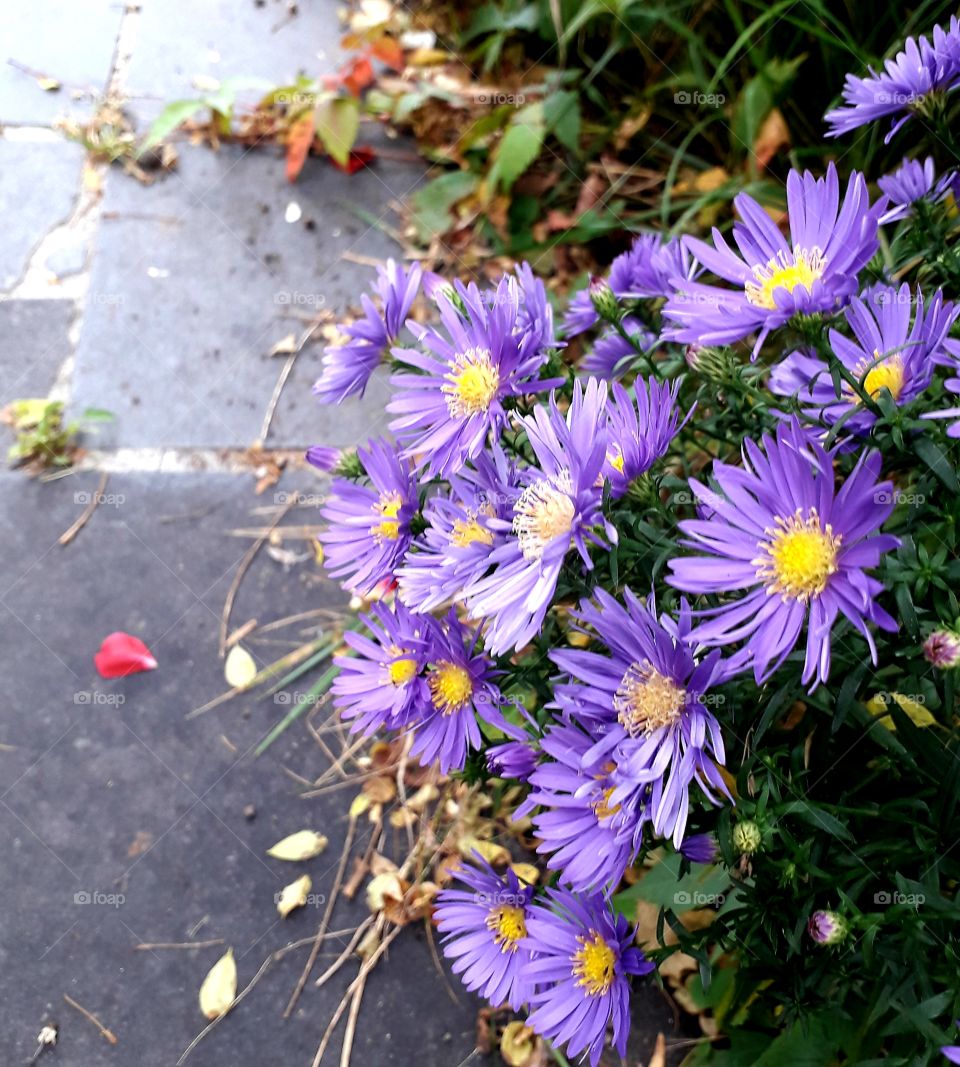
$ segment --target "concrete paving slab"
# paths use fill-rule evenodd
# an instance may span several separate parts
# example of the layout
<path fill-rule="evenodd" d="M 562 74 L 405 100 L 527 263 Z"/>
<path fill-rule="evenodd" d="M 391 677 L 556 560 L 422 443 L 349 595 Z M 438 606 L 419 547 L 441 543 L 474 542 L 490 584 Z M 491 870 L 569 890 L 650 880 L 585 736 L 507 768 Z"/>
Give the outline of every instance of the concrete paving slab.
<path fill-rule="evenodd" d="M 87 114 L 92 110 L 93 96 L 105 92 L 124 5 L 122 0 L 31 0 L 27 3 L 5 3 L 0 31 L 0 124 L 49 125 L 64 113 Z M 62 87 L 56 92 L 44 91 L 33 76 L 21 68 L 26 68 L 59 81 Z"/>
<path fill-rule="evenodd" d="M 307 0 L 296 5 L 296 13 L 291 15 L 284 0 L 142 0 L 137 26 L 137 41 L 126 75 L 126 92 L 130 98 L 129 109 L 143 125 L 153 120 L 166 102 L 200 96 L 195 79 L 224 81 L 228 78 L 260 78 L 275 84 L 291 84 L 300 70 L 314 77 L 332 70 L 343 60 L 338 44 L 342 32 L 336 0 Z M 252 90 L 240 93 L 240 102 L 252 103 L 262 94 Z"/>
<path fill-rule="evenodd" d="M 397 252 L 392 240 L 357 213 L 376 219 L 389 218 L 388 202 L 412 191 L 422 174 L 421 166 L 387 162 L 351 177 L 315 160 L 295 186 L 285 182 L 282 160 L 271 150 L 244 151 L 234 145 L 216 153 L 205 147 L 184 147 L 178 171 L 148 189 L 115 170 L 106 180 L 103 222 L 95 246 L 90 290 L 79 343 L 75 381 L 76 407 L 106 407 L 117 419 L 97 440 L 105 446 L 247 446 L 258 437 L 267 404 L 283 363 L 268 354 L 273 345 L 291 332 L 299 333 L 318 308 L 347 309 L 375 277 L 371 268 L 343 258 L 346 253 L 380 259 Z M 274 446 L 301 447 L 316 443 L 355 445 L 384 423 L 385 386 L 374 383 L 365 399 L 342 409 L 319 407 L 309 391 L 320 370 L 321 345 L 311 345 L 301 354 L 282 394 L 269 439 Z M 293 200 L 303 215 L 294 225 L 285 221 L 285 208 Z"/>
<path fill-rule="evenodd" d="M 0 291 L 11 289 L 23 276 L 32 253 L 46 234 L 68 219 L 79 193 L 84 154 L 80 146 L 64 141 L 36 143 L 7 140 L 0 136 L 0 227 L 4 236 L 0 246 Z"/>
<path fill-rule="evenodd" d="M 59 369 L 70 354 L 69 330 L 75 313 L 73 301 L 57 300 L 13 300 L 0 301 L 0 336 L 4 337 L 0 350 L 0 410 L 15 399 L 47 396 L 54 383 Z"/>
<path fill-rule="evenodd" d="M 288 833 L 312 824 L 331 837 L 328 852 L 306 865 L 318 894 L 328 891 L 346 828 L 346 793 L 304 803 L 280 764 L 317 775 L 324 764 L 304 727 L 294 727 L 259 761 L 248 750 L 288 708 L 251 697 L 187 722 L 183 715 L 226 688 L 216 650 L 218 618 L 230 576 L 247 543 L 224 536 L 227 529 L 255 523 L 250 479 L 226 475 L 114 476 L 88 525 L 68 548 L 55 543 L 96 486 L 97 476 L 86 473 L 43 486 L 12 474 L 0 477 L 4 578 L 0 599 L 0 638 L 11 669 L 0 715 L 2 778 L 0 824 L 7 846 L 0 870 L 0 900 L 18 919 L 0 930 L 0 995 L 6 1023 L 0 1031 L 0 1063 L 24 1063 L 46 1018 L 61 1024 L 58 1061 L 73 1067 L 125 1064 L 170 1067 L 203 1023 L 195 1000 L 199 985 L 221 949 L 135 951 L 138 942 L 182 942 L 199 922 L 196 939 L 222 938 L 235 949 L 242 984 L 249 980 L 269 951 L 316 930 L 320 908 L 311 905 L 279 924 L 273 895 L 302 869 L 266 858 L 265 849 Z M 449 1067 L 470 1056 L 476 1003 L 464 994 L 455 1005 L 444 992 L 420 935 L 412 931 L 399 942 L 365 1009 L 354 1062 Z M 342 982 L 306 991 L 296 1016 L 284 1024 L 279 1015 L 305 959 L 302 952 L 279 964 L 260 989 L 198 1049 L 190 1064 L 308 1063 L 342 990 Z M 261 554 L 243 584 L 233 621 L 271 617 L 342 602 L 342 593 L 307 564 L 287 571 Z M 157 671 L 111 682 L 97 678 L 91 659 L 103 634 L 121 628 L 145 638 L 161 663 Z M 98 1015 L 120 1040 L 113 1048 L 62 1001 L 65 992 Z M 344 910 L 344 925 L 365 912 L 359 903 Z M 258 811 L 252 822 L 243 815 L 248 803 Z M 304 490 L 319 484 L 303 471 Z"/>

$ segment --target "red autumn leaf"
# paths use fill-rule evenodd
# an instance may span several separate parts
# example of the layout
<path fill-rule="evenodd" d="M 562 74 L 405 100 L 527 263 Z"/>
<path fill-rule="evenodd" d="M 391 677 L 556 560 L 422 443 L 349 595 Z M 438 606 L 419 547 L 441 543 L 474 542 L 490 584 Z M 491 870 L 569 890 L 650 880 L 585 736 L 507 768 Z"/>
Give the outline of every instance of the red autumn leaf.
<path fill-rule="evenodd" d="M 295 182 L 302 169 L 315 136 L 315 119 L 312 111 L 298 118 L 290 129 L 287 140 L 286 169 L 287 181 Z"/>
<path fill-rule="evenodd" d="M 367 146 L 358 146 L 350 151 L 347 161 L 344 165 L 331 157 L 329 161 L 338 169 L 348 174 L 354 174 L 371 165 L 376 158 L 375 150 Z"/>
<path fill-rule="evenodd" d="M 382 36 L 372 43 L 371 51 L 374 56 L 386 65 L 394 70 L 402 70 L 404 66 L 404 57 L 403 50 L 396 40 L 388 36 Z"/>
<path fill-rule="evenodd" d="M 157 668 L 158 662 L 145 644 L 139 638 L 121 631 L 108 634 L 94 658 L 96 669 L 103 678 L 114 678 Z"/>
<path fill-rule="evenodd" d="M 343 79 L 343 86 L 354 96 L 360 96 L 362 90 L 371 84 L 374 79 L 374 73 L 372 65 L 366 55 L 362 55 L 353 59 L 346 69 Z"/>

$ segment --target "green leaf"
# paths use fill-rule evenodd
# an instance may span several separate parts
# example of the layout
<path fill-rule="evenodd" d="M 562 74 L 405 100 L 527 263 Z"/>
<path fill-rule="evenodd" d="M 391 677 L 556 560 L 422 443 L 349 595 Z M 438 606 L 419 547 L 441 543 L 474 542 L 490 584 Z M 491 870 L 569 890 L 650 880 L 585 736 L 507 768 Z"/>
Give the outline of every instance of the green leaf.
<path fill-rule="evenodd" d="M 934 441 L 927 437 L 920 436 L 913 442 L 916 453 L 950 491 L 954 493 L 960 492 L 960 483 L 954 470 L 949 460 L 943 450 Z"/>
<path fill-rule="evenodd" d="M 155 120 L 139 150 L 139 156 L 161 142 L 180 125 L 192 117 L 199 111 L 208 105 L 203 99 L 174 101 L 167 105 Z"/>
<path fill-rule="evenodd" d="M 708 907 L 718 902 L 726 893 L 731 883 L 728 871 L 722 866 L 694 865 L 692 870 L 682 879 L 679 874 L 681 857 L 674 852 L 666 855 L 637 882 L 626 890 L 614 896 L 613 903 L 615 910 L 632 918 L 636 901 L 643 900 L 667 908 L 678 914 L 696 908 Z"/>
<path fill-rule="evenodd" d="M 411 197 L 412 221 L 419 238 L 425 242 L 448 231 L 455 222 L 451 209 L 461 200 L 475 191 L 478 181 L 477 176 L 466 171 L 454 171 L 441 175 L 421 188 Z"/>
<path fill-rule="evenodd" d="M 500 187 L 504 192 L 508 192 L 516 181 L 536 159 L 542 147 L 546 131 L 543 104 L 538 102 L 522 108 L 512 119 L 497 148 L 493 164 L 489 173 L 490 188 Z"/>
<path fill-rule="evenodd" d="M 580 103 L 578 94 L 570 90 L 557 90 L 546 97 L 543 103 L 544 118 L 547 131 L 553 134 L 560 143 L 576 154 L 579 150 L 579 140 L 581 125 Z"/>
<path fill-rule="evenodd" d="M 92 408 L 85 408 L 81 414 L 81 419 L 88 421 L 104 422 L 113 421 L 115 417 L 114 413 L 106 409 Z"/>
<path fill-rule="evenodd" d="M 359 100 L 354 97 L 328 97 L 319 101 L 315 109 L 316 132 L 329 155 L 342 166 L 348 162 L 350 152 L 354 146 L 359 126 Z"/>

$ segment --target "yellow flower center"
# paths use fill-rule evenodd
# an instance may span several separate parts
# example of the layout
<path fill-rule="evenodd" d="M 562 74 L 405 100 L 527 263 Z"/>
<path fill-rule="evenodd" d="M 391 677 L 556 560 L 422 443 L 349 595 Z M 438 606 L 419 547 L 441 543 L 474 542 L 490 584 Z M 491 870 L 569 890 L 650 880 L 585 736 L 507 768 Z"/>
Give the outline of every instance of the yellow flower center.
<path fill-rule="evenodd" d="M 492 532 L 480 524 L 476 516 L 472 516 L 466 519 L 458 519 L 454 522 L 450 537 L 450 543 L 457 547 L 465 547 L 475 543 L 482 543 L 490 546 L 494 540 Z"/>
<path fill-rule="evenodd" d="M 614 444 L 610 450 L 608 450 L 606 458 L 610 465 L 622 475 L 624 468 L 624 459 L 622 451 L 618 444 Z"/>
<path fill-rule="evenodd" d="M 417 665 L 415 659 L 400 655 L 402 651 L 398 648 L 391 648 L 391 654 L 400 657 L 392 660 L 387 666 L 387 673 L 390 683 L 396 687 L 400 687 L 410 682 L 417 673 Z"/>
<path fill-rule="evenodd" d="M 656 670 L 648 661 L 631 664 L 623 677 L 614 697 L 613 705 L 621 724 L 631 736 L 648 735 L 659 728 L 670 725 L 678 719 L 687 699 L 687 691 Z"/>
<path fill-rule="evenodd" d="M 499 369 L 493 365 L 489 350 L 473 348 L 456 356 L 441 388 L 451 415 L 456 418 L 462 418 L 487 411 L 496 395 L 500 384 Z"/>
<path fill-rule="evenodd" d="M 576 939 L 581 946 L 575 953 L 572 959 L 574 975 L 578 978 L 577 985 L 585 989 L 589 996 L 607 994 L 614 980 L 616 957 L 613 950 L 599 932 L 593 931 L 590 938 L 580 936 Z"/>
<path fill-rule="evenodd" d="M 494 941 L 500 948 L 502 952 L 515 952 L 519 946 L 519 941 L 527 935 L 524 912 L 523 908 L 510 905 L 502 905 L 491 910 L 486 919 L 486 925 L 494 934 Z"/>
<path fill-rule="evenodd" d="M 446 716 L 459 710 L 467 704 L 473 693 L 473 683 L 469 673 L 464 667 L 449 661 L 441 661 L 432 671 L 427 679 L 434 707 Z"/>
<path fill-rule="evenodd" d="M 745 294 L 748 302 L 756 306 L 771 310 L 776 308 L 774 294 L 779 288 L 791 292 L 800 285 L 810 291 L 813 283 L 822 276 L 827 264 L 818 248 L 810 250 L 795 248 L 791 256 L 781 251 L 764 266 L 754 266 L 753 271 L 756 281 L 745 283 Z"/>
<path fill-rule="evenodd" d="M 615 787 L 612 786 L 604 790 L 601 798 L 592 805 L 592 810 L 600 821 L 611 817 L 619 812 L 621 808 L 620 804 L 612 804 L 610 803 Z"/>
<path fill-rule="evenodd" d="M 378 502 L 374 507 L 374 512 L 380 517 L 380 521 L 370 526 L 370 533 L 378 543 L 384 540 L 397 540 L 400 533 L 400 524 L 397 518 L 403 502 L 399 492 L 394 491 L 381 495 Z"/>
<path fill-rule="evenodd" d="M 779 593 L 784 599 L 791 598 L 802 601 L 822 593 L 830 577 L 838 569 L 837 557 L 842 535 L 835 535 L 830 524 L 823 526 L 815 508 L 810 508 L 806 519 L 802 518 L 802 508 L 788 518 L 777 517 L 775 526 L 764 531 L 770 539 L 759 544 L 762 555 L 752 562 L 758 567 L 757 577 L 766 583 L 770 593 Z"/>
<path fill-rule="evenodd" d="M 518 539 L 523 557 L 528 560 L 537 560 L 541 558 L 546 547 L 556 537 L 570 532 L 575 514 L 575 507 L 572 497 L 572 483 L 569 471 L 564 470 L 552 478 L 545 478 L 526 487 L 514 507 L 513 530 Z"/>
<path fill-rule="evenodd" d="M 887 390 L 895 401 L 899 399 L 905 383 L 905 376 L 903 360 L 899 354 L 877 363 L 880 353 L 876 350 L 872 360 L 862 362 L 855 369 L 854 373 L 858 379 L 862 379 L 863 389 L 872 399 L 876 399 L 883 389 Z M 849 389 L 854 403 L 860 403 L 862 399 L 854 390 Z"/>

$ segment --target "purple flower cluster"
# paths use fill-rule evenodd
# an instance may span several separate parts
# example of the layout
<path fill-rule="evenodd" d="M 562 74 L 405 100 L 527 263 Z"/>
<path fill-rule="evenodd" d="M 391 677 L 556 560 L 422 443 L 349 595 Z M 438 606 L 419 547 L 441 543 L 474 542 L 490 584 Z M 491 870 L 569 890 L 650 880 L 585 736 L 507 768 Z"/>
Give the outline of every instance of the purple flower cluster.
<path fill-rule="evenodd" d="M 935 173 L 932 160 L 909 160 L 879 183 L 883 195 L 872 203 L 864 176 L 789 172 L 786 225 L 781 229 L 759 201 L 740 193 L 730 239 L 639 235 L 602 278 L 571 300 L 560 333 L 567 338 L 598 328 L 579 361 L 558 341 L 548 291 L 526 263 L 488 287 L 387 264 L 360 321 L 341 328 L 346 343 L 327 351 L 317 393 L 338 401 L 362 391 L 377 365 L 392 358 L 391 440 L 375 439 L 352 456 L 318 446 L 307 457 L 321 472 L 333 471 L 321 538 L 327 569 L 357 596 L 377 598 L 345 637 L 332 696 L 344 720 L 365 735 L 384 729 L 412 735 L 411 754 L 447 774 L 480 768 L 515 785 L 554 888 L 539 891 L 479 860 L 437 898 L 435 916 L 445 952 L 468 989 L 527 1014 L 530 1027 L 559 1048 L 598 1064 L 607 1035 L 623 1056 L 629 1024 L 629 980 L 652 970 L 609 901 L 626 871 L 658 843 L 697 865 L 721 862 L 720 841 L 702 824 L 714 807 L 734 803 L 725 769 L 724 685 L 747 672 L 760 686 L 789 661 L 810 688 L 828 681 L 835 640 L 851 636 L 877 661 L 876 630 L 894 631 L 877 568 L 901 542 L 883 529 L 897 501 L 874 448 L 878 419 L 896 419 L 920 434 L 911 412 L 936 390 L 936 368 L 948 367 L 947 392 L 960 396 L 960 342 L 950 336 L 960 313 L 939 290 L 891 284 L 875 257 L 883 224 L 945 210 L 957 178 Z M 703 480 L 686 479 L 695 505 L 651 567 L 637 567 L 646 508 L 663 510 L 678 471 L 699 470 L 703 450 L 677 368 L 702 381 L 739 358 L 724 345 L 763 358 L 737 382 L 754 401 L 765 377 L 767 392 L 753 412 L 773 430 L 744 439 L 740 456 L 722 451 Z M 833 135 L 890 115 L 895 129 L 960 83 L 960 32 L 955 18 L 949 28 L 909 42 L 880 74 L 848 78 L 844 105 L 828 115 Z M 945 670 L 958 660 L 956 633 L 940 628 L 924 641 L 923 655 Z M 843 917 L 821 910 L 810 916 L 809 935 L 817 944 L 836 944 L 847 932 Z M 960 407 L 922 414 L 951 421 L 947 435 L 960 438 Z M 530 688 L 542 697 L 534 716 L 515 694 Z M 422 288 L 431 321 L 409 317 Z M 717 408 L 701 388 L 708 435 Z"/>
<path fill-rule="evenodd" d="M 550 890 L 537 902 L 531 888 L 521 884 L 512 870 L 502 879 L 480 859 L 477 868 L 462 868 L 457 874 L 469 890 L 449 889 L 440 892 L 434 916 L 443 937 L 443 950 L 468 989 L 478 991 L 495 1005 L 506 1004 L 515 1010 L 528 1003 L 531 1009 L 527 1024 L 574 1057 L 584 1053 L 593 1067 L 599 1062 L 608 1030 L 612 1027 L 613 1045 L 624 1056 L 629 1032 L 629 976 L 648 974 L 655 968 L 633 944 L 634 932 L 624 917 L 614 915 L 601 895 L 578 896 L 561 890 Z"/>

